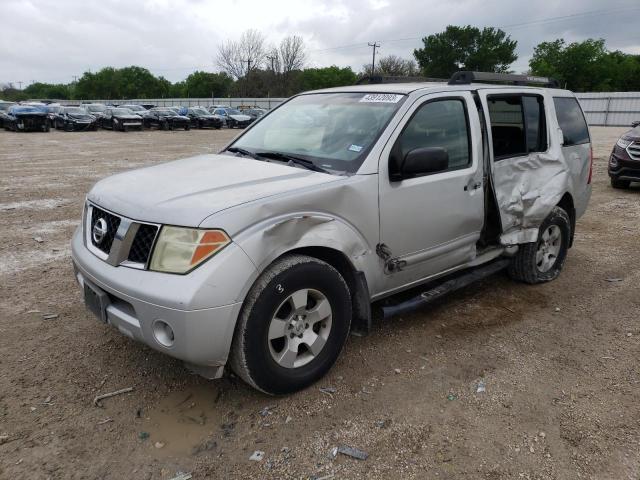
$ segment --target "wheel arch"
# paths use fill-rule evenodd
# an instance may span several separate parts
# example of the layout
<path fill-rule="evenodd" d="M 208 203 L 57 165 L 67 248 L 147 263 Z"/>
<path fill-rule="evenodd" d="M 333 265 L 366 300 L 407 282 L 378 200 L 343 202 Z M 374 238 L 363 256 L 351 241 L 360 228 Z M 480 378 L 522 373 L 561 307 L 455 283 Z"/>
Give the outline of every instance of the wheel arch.
<path fill-rule="evenodd" d="M 576 212 L 574 202 L 572 195 L 567 191 L 562 197 L 556 206 L 560 207 L 566 211 L 570 218 L 571 232 L 570 240 L 569 244 L 569 248 L 573 246 L 574 236 L 575 232 L 576 218 Z"/>
<path fill-rule="evenodd" d="M 283 256 L 291 254 L 303 254 L 323 261 L 335 268 L 342 276 L 345 280 L 349 288 L 351 295 L 352 315 L 351 332 L 357 335 L 364 335 L 370 332 L 372 319 L 371 306 L 369 291 L 367 281 L 363 272 L 357 270 L 346 255 L 340 251 L 329 247 L 321 246 L 310 246 L 293 249 L 287 252 L 276 260 L 279 260 Z"/>

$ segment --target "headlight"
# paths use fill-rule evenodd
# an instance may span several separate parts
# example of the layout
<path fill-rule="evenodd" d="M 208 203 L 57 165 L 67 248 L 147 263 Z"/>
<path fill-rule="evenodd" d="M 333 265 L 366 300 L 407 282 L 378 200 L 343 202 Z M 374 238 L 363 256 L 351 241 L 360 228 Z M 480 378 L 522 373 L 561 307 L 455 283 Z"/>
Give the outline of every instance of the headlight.
<path fill-rule="evenodd" d="M 205 230 L 167 226 L 163 226 L 161 230 L 154 249 L 150 265 L 150 269 L 155 271 L 184 274 L 198 266 L 230 243 L 230 238 L 223 230 Z"/>
<path fill-rule="evenodd" d="M 616 144 L 619 148 L 626 149 L 632 142 L 633 141 L 622 139 L 624 138 L 619 138 Z"/>

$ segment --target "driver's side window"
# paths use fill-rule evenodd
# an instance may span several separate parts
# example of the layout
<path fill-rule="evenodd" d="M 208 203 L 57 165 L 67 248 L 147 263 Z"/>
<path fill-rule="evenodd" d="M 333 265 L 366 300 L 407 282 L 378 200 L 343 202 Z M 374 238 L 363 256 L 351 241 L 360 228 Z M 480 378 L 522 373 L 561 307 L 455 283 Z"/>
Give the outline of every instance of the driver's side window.
<path fill-rule="evenodd" d="M 467 167 L 471 164 L 470 137 L 466 107 L 464 99 L 447 99 L 428 101 L 418 108 L 406 125 L 394 145 L 390 170 L 399 172 L 408 153 L 414 149 L 434 147 L 444 149 L 448 155 L 448 170 L 454 170 Z"/>

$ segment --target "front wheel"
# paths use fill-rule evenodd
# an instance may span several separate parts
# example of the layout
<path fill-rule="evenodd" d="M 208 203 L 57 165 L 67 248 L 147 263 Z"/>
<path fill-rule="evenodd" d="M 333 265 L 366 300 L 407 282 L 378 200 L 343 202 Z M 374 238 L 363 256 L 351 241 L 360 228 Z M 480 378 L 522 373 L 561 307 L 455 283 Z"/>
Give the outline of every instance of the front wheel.
<path fill-rule="evenodd" d="M 268 394 L 285 394 L 305 388 L 321 378 L 333 366 L 343 347 L 349 331 L 351 319 L 351 305 L 349 288 L 340 273 L 329 264 L 314 258 L 302 255 L 291 255 L 284 257 L 268 268 L 256 282 L 247 296 L 236 327 L 230 360 L 230 364 L 235 373 L 252 386 Z"/>
<path fill-rule="evenodd" d="M 563 267 L 568 250 L 571 236 L 571 222 L 569 216 L 565 210 L 556 206 L 552 210 L 548 217 L 544 220 L 540 228 L 537 242 L 520 245 L 519 249 L 508 270 L 509 274 L 513 279 L 532 284 L 547 282 L 553 280 L 558 277 Z"/>

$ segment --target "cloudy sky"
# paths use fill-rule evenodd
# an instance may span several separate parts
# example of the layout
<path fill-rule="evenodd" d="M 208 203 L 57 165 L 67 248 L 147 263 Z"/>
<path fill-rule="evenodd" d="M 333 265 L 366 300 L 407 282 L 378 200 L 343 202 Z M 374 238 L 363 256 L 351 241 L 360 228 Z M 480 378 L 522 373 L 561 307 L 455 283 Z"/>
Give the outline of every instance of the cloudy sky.
<path fill-rule="evenodd" d="M 33 81 L 66 83 L 88 70 L 95 71 L 105 66 L 141 65 L 173 81 L 181 80 L 195 69 L 216 71 L 215 60 L 218 45 L 225 40 L 238 38 L 244 29 L 259 29 L 273 44 L 289 34 L 300 34 L 305 41 L 309 66 L 351 66 L 357 71 L 370 60 L 371 51 L 366 42 L 379 41 L 379 55 L 395 54 L 409 58 L 423 36 L 441 31 L 449 24 L 501 27 L 518 42 L 519 59 L 512 67 L 516 72 L 525 70 L 534 46 L 541 41 L 563 38 L 572 41 L 593 37 L 606 39 L 608 48 L 640 55 L 640 2 L 635 0 L 390 0 L 121 0 L 0 0 L 0 83 L 22 81 L 24 87 Z"/>

